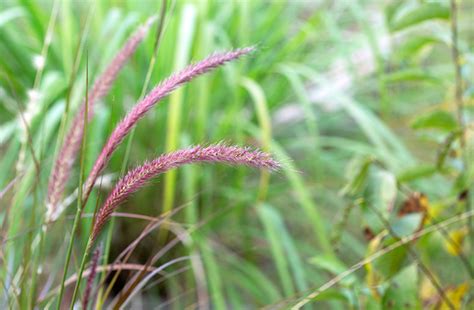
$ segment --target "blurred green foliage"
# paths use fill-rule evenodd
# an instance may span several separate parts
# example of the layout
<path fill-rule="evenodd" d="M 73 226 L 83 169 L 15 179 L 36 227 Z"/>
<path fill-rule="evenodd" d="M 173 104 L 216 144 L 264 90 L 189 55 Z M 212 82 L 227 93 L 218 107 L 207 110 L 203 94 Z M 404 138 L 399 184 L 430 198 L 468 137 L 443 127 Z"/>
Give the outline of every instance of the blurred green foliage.
<path fill-rule="evenodd" d="M 197 144 L 221 142 L 262 147 L 283 163 L 282 171 L 273 174 L 218 166 L 190 166 L 168 174 L 133 196 L 119 211 L 156 217 L 164 211 L 184 207 L 169 219 L 167 235 L 153 229 L 122 263 L 143 265 L 177 235 L 180 239 L 155 264 L 155 268 L 182 256 L 191 256 L 140 282 L 139 291 L 125 294 L 127 307 L 196 308 L 287 308 L 291 306 L 343 309 L 469 309 L 474 307 L 474 233 L 471 223 L 474 187 L 474 45 L 473 2 L 457 1 L 457 14 L 453 14 L 450 1 L 221 1 L 168 1 L 163 32 L 147 91 L 172 72 L 215 51 L 256 44 L 258 51 L 249 57 L 196 80 L 159 104 L 137 127 L 132 139 L 118 149 L 107 169 L 114 182 L 125 167 L 129 167 L 169 150 Z M 71 120 L 86 91 L 85 64 L 88 59 L 89 87 L 130 33 L 151 15 L 160 13 L 161 1 L 52 1 L 3 0 L 0 4 L 0 214 L 2 228 L 0 308 L 26 308 L 54 306 L 72 223 L 73 206 L 56 222 L 50 223 L 43 243 L 38 238 L 44 223 L 45 203 L 49 173 L 64 132 L 60 120 Z M 88 173 L 113 127 L 140 97 L 155 44 L 154 29 L 122 72 L 109 95 L 101 102 L 88 129 L 85 169 Z M 116 219 L 103 239 L 106 252 L 100 264 L 110 264 L 150 223 L 127 215 Z M 104 298 L 112 278 L 102 273 L 93 292 L 99 292 L 98 305 L 113 303 L 137 270 L 122 271 Z M 88 234 L 90 216 L 83 218 L 68 276 L 76 272 Z M 460 80 L 456 82 L 452 53 L 453 17 L 458 36 Z M 105 184 L 90 197 L 85 213 L 91 214 L 112 186 Z M 70 195 L 78 187 L 79 162 L 67 188 Z M 461 88 L 462 110 L 454 92 Z"/>

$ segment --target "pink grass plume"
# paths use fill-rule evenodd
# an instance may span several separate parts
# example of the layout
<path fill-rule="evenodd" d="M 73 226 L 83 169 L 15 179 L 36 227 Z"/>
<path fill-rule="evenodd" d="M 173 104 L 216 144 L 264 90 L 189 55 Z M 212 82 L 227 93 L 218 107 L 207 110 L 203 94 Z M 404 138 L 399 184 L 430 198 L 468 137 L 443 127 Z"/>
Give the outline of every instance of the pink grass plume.
<path fill-rule="evenodd" d="M 253 46 L 227 52 L 214 54 L 195 64 L 190 65 L 181 71 L 171 76 L 156 86 L 144 99 L 134 106 L 130 112 L 125 117 L 116 127 L 110 136 L 106 144 L 102 150 L 91 171 L 85 184 L 84 194 L 83 198 L 86 202 L 90 193 L 99 175 L 104 169 L 113 153 L 131 130 L 137 123 L 152 107 L 178 87 L 205 73 L 206 73 L 228 62 L 236 59 L 254 50 Z"/>
<path fill-rule="evenodd" d="M 268 154 L 260 151 L 247 148 L 218 144 L 205 147 L 201 146 L 197 146 L 165 154 L 130 171 L 121 179 L 118 182 L 96 215 L 91 237 L 92 240 L 95 240 L 106 222 L 117 207 L 121 204 L 132 194 L 144 186 L 153 178 L 165 172 L 183 165 L 195 163 L 222 163 L 235 166 L 242 165 L 258 168 L 273 170 L 278 170 L 281 165 Z"/>
<path fill-rule="evenodd" d="M 56 219 L 60 212 L 58 206 L 63 196 L 64 190 L 72 170 L 72 166 L 75 161 L 80 148 L 83 136 L 86 102 L 84 100 L 76 114 L 66 135 L 62 146 L 59 152 L 51 174 L 48 187 L 47 204 L 47 216 L 48 220 L 52 220 Z M 133 55 L 142 40 L 143 40 L 156 17 L 151 17 L 146 23 L 139 27 L 137 31 L 131 35 L 120 51 L 116 55 L 101 75 L 96 79 L 88 98 L 88 111 L 87 120 L 89 121 L 93 115 L 95 103 L 107 94 L 127 60 Z"/>

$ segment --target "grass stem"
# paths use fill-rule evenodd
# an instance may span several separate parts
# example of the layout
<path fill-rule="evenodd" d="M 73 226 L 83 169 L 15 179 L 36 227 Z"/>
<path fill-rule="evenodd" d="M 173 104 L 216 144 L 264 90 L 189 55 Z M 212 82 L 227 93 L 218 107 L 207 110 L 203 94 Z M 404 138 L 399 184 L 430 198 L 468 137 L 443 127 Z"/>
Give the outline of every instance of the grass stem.
<path fill-rule="evenodd" d="M 84 178 L 85 156 L 86 152 L 85 152 L 87 136 L 87 127 L 88 122 L 84 120 L 83 125 L 83 136 L 81 148 L 80 170 L 78 190 L 77 207 L 68 247 L 66 257 L 58 300 L 57 306 L 57 310 L 60 310 L 65 287 L 64 285 L 67 277 L 67 273 L 70 261 L 75 239 L 75 235 L 78 229 L 81 218 L 82 211 L 84 206 L 82 198 L 82 191 Z M 88 110 L 88 54 L 86 51 L 86 87 L 84 117 L 87 120 Z M 70 304 L 73 305 L 74 303 L 74 297 Z M 84 257 L 86 257 L 87 249 L 87 247 L 85 252 Z M 80 276 L 79 274 L 78 285 L 80 282 Z"/>

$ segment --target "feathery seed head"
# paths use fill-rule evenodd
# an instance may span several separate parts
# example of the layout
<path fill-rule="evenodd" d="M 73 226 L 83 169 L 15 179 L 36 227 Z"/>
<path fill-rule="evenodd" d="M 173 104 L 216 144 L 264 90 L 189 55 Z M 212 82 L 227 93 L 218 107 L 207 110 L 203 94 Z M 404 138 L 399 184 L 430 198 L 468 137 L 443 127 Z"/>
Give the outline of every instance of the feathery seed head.
<path fill-rule="evenodd" d="M 84 100 L 74 118 L 53 167 L 48 186 L 47 207 L 47 221 L 55 220 L 60 212 L 57 212 L 59 203 L 63 196 L 65 186 L 69 178 L 73 164 L 79 151 L 83 135 L 84 122 L 86 118 L 85 114 L 86 102 Z M 153 16 L 133 34 L 129 38 L 122 48 L 116 55 L 94 84 L 88 98 L 88 110 L 87 121 L 93 116 L 95 103 L 107 94 L 116 78 L 128 59 L 134 54 L 139 44 L 145 37 L 152 23 L 156 20 L 156 16 Z"/>
<path fill-rule="evenodd" d="M 156 104 L 162 99 L 168 95 L 177 88 L 182 85 L 201 75 L 210 71 L 228 62 L 238 58 L 253 51 L 253 47 L 238 49 L 228 52 L 214 54 L 197 63 L 190 65 L 181 71 L 171 76 L 156 86 L 144 99 L 134 106 L 130 112 L 125 117 L 116 127 L 110 136 L 106 144 L 102 150 L 91 171 L 85 184 L 84 201 L 86 201 L 98 176 L 102 172 L 113 153 L 126 136 L 141 118 Z"/>
<path fill-rule="evenodd" d="M 183 165 L 187 164 L 204 162 L 209 163 L 222 163 L 236 166 L 241 165 L 272 170 L 279 170 L 280 164 L 272 158 L 269 154 L 256 150 L 234 146 L 228 146 L 220 144 L 205 147 L 199 146 L 181 150 L 162 155 L 154 160 L 147 162 L 140 166 L 128 172 L 123 178 L 119 180 L 101 208 L 97 212 L 91 237 L 92 241 L 96 239 L 102 228 L 116 208 L 127 199 L 130 195 L 138 190 L 145 185 L 153 178 L 165 172 Z"/>

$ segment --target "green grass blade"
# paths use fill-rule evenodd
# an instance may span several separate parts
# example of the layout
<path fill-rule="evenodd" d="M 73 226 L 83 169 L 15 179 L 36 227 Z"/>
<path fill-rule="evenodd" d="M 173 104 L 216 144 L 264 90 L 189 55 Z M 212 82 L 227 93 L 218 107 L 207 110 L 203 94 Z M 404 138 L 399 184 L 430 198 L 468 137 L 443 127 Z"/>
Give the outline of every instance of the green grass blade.
<path fill-rule="evenodd" d="M 176 45 L 176 55 L 174 61 L 174 71 L 181 69 L 189 62 L 196 24 L 196 7 L 190 4 L 186 4 L 182 9 L 180 16 L 180 22 L 178 38 Z M 185 87 L 176 90 L 170 97 L 170 102 L 168 110 L 168 118 L 166 134 L 166 152 L 175 150 L 178 146 L 181 129 L 183 99 Z M 173 206 L 176 188 L 176 171 L 171 171 L 165 175 L 165 179 L 163 203 L 163 212 L 167 212 L 171 210 Z"/>

